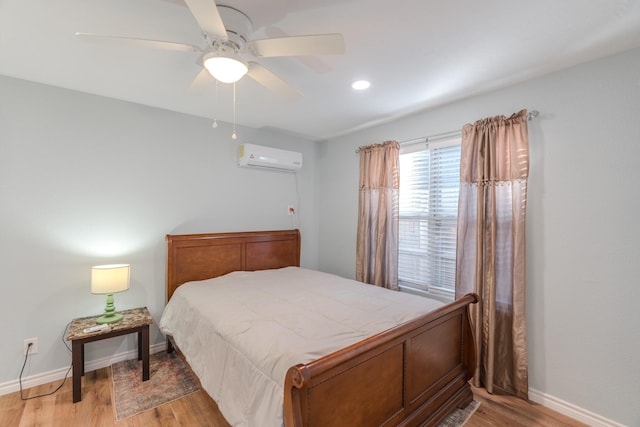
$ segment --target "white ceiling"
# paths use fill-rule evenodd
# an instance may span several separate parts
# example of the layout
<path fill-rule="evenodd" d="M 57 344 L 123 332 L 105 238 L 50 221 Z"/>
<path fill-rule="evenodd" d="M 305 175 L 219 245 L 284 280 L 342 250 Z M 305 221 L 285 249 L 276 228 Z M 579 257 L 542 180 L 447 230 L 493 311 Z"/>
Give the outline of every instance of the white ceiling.
<path fill-rule="evenodd" d="M 328 138 L 434 106 L 512 84 L 593 59 L 640 46 L 640 0 L 548 0 L 526 1 L 500 0 L 276 0 L 218 0 L 247 14 L 255 27 L 249 38 L 342 32 L 346 45 L 345 55 L 297 58 L 264 58 L 259 61 L 303 93 L 304 99 L 286 102 L 245 76 L 237 85 L 237 124 L 258 128 L 272 128 L 318 140 Z M 203 45 L 198 25 L 182 0 L 0 0 L 0 74 L 209 118 L 232 122 L 232 86 L 220 84 L 217 99 L 214 82 L 198 94 L 188 89 L 200 70 L 198 54 L 152 49 L 111 42 L 81 40 L 74 35 L 75 31 L 171 41 Z M 363 78 L 371 81 L 371 88 L 360 93 L 350 89 L 351 82 Z"/>

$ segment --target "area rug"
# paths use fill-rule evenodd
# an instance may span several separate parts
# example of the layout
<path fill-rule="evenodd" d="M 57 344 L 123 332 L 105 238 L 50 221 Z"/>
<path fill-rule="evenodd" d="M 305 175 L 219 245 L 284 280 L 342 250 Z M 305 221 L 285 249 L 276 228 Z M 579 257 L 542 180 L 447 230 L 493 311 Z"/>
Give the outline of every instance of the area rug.
<path fill-rule="evenodd" d="M 476 411 L 480 404 L 480 402 L 476 401 L 472 401 L 466 408 L 462 409 L 457 409 L 449 415 L 449 416 L 439 423 L 437 427 L 459 427 L 464 425 L 475 411 Z"/>
<path fill-rule="evenodd" d="M 112 365 L 112 394 L 115 417 L 117 421 L 140 413 L 177 399 L 199 390 L 199 387 L 192 377 L 184 363 L 175 353 L 158 352 L 150 356 L 150 377 L 148 381 L 142 381 L 142 362 L 135 359 L 118 362 Z"/>

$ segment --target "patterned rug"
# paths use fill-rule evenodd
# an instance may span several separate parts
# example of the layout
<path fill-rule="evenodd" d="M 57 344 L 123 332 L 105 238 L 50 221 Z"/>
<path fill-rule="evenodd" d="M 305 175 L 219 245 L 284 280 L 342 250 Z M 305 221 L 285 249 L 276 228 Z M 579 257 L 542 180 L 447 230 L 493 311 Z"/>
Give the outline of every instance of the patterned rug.
<path fill-rule="evenodd" d="M 476 401 L 472 401 L 466 408 L 462 409 L 457 409 L 449 415 L 449 416 L 439 423 L 437 427 L 458 427 L 463 426 L 466 422 L 477 409 L 480 406 L 480 402 Z"/>
<path fill-rule="evenodd" d="M 121 420 L 177 399 L 199 390 L 198 386 L 183 362 L 175 353 L 168 354 L 163 351 L 150 355 L 150 377 L 148 381 L 142 381 L 142 362 L 135 359 L 118 362 L 112 365 L 112 394 L 116 420 Z"/>

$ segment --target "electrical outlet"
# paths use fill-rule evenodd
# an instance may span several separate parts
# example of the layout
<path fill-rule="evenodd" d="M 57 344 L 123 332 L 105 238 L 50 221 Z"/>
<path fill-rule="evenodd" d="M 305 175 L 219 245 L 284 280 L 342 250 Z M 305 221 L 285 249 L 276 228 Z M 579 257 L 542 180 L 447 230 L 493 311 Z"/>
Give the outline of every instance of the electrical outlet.
<path fill-rule="evenodd" d="M 24 340 L 23 345 L 23 355 L 27 356 L 27 350 L 29 355 L 32 355 L 38 353 L 38 338 L 36 337 L 32 337 L 34 338 L 29 338 Z M 31 344 L 31 348 L 29 348 L 29 344 Z"/>

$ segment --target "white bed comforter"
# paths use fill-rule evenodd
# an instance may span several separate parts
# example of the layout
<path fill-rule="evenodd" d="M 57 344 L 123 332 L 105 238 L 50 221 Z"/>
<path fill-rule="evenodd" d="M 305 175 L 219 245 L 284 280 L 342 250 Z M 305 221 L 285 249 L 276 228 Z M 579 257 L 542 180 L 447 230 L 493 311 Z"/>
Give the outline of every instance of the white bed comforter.
<path fill-rule="evenodd" d="M 218 278 L 184 284 L 178 288 L 165 308 L 159 324 L 161 332 L 172 336 L 209 395 L 217 402 L 222 413 L 231 425 L 257 427 L 282 426 L 284 378 L 288 368 L 299 363 L 306 363 L 442 306 L 438 301 L 383 289 L 333 275 L 295 267 L 251 272 L 234 272 Z"/>

